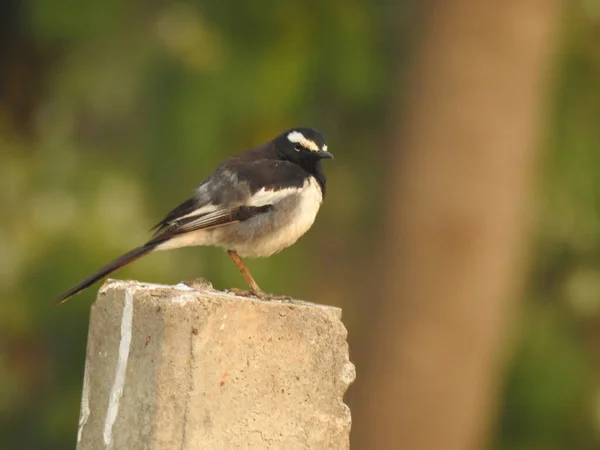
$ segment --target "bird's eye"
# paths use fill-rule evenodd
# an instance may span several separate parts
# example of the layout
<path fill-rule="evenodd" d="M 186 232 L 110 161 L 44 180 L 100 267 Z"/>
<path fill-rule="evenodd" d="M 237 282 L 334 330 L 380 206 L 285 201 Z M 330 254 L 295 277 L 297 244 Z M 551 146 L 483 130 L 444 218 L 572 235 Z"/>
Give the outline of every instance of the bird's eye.
<path fill-rule="evenodd" d="M 296 144 L 295 146 L 295 150 L 297 151 L 301 151 L 303 148 L 300 144 Z"/>

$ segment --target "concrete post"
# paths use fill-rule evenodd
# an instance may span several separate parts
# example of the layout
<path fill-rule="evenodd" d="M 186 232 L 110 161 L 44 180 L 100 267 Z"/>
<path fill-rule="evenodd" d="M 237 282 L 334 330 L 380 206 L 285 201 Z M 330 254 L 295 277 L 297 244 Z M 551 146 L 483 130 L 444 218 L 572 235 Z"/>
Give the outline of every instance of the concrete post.
<path fill-rule="evenodd" d="M 302 302 L 274 302 L 245 298 L 214 290 L 208 283 L 168 286 L 109 280 L 101 289 L 91 311 L 84 382 L 77 445 L 78 450 L 117 449 L 130 450 L 219 449 L 348 449 L 351 416 L 341 397 L 355 376 L 354 366 L 349 362 L 345 327 L 341 324 L 341 309 Z"/>

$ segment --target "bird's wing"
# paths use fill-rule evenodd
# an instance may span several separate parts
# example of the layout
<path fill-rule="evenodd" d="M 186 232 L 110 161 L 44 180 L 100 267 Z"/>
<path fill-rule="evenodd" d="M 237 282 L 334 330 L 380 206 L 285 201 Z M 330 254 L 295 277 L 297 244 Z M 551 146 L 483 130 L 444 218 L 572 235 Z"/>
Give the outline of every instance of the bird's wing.
<path fill-rule="evenodd" d="M 195 191 L 193 196 L 189 198 L 170 211 L 161 221 L 151 228 L 155 236 L 163 231 L 176 221 L 189 215 L 196 215 L 202 212 L 202 208 L 206 207 L 210 209 L 210 196 L 207 188 L 210 183 L 210 178 L 202 183 Z"/>
<path fill-rule="evenodd" d="M 197 189 L 195 195 L 175 208 L 155 227 L 156 231 L 151 241 L 163 241 L 175 236 L 202 229 L 210 229 L 246 220 L 252 217 L 269 211 L 273 205 L 294 191 L 301 188 L 309 175 L 300 167 L 292 163 L 279 160 L 258 160 L 258 161 L 230 164 L 225 163 L 217 169 L 214 174 Z"/>

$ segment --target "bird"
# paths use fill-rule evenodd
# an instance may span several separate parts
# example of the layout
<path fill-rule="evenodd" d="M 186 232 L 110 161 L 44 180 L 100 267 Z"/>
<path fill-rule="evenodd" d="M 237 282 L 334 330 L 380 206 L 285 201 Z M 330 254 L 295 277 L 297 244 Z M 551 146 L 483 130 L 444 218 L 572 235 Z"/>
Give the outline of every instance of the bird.
<path fill-rule="evenodd" d="M 285 131 L 267 143 L 248 149 L 226 159 L 195 189 L 190 197 L 170 211 L 161 221 L 152 228 L 153 234 L 146 243 L 129 251 L 82 280 L 58 296 L 54 301 L 60 304 L 117 270 L 152 252 L 191 246 L 213 246 L 223 248 L 236 265 L 250 290 L 231 289 L 234 293 L 266 300 L 283 297 L 265 293 L 258 285 L 241 258 L 268 257 L 292 245 L 311 228 L 322 203 L 326 190 L 326 179 L 322 165 L 323 159 L 333 159 L 322 133 L 313 128 L 297 127 Z"/>

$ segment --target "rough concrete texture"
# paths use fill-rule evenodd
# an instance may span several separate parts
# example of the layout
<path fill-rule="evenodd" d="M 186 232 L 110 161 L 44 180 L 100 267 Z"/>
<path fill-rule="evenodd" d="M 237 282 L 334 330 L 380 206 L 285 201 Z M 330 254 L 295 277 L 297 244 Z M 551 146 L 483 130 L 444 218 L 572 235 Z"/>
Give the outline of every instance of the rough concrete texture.
<path fill-rule="evenodd" d="M 341 399 L 355 376 L 354 366 L 349 362 L 345 328 L 341 323 L 341 309 L 302 302 L 262 301 L 217 291 L 208 284 L 167 286 L 109 280 L 102 287 L 91 311 L 84 384 L 77 446 L 78 450 L 119 449 L 128 450 L 219 449 L 349 449 L 350 412 Z"/>

